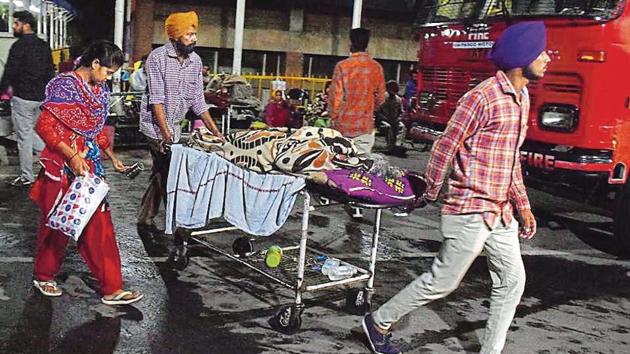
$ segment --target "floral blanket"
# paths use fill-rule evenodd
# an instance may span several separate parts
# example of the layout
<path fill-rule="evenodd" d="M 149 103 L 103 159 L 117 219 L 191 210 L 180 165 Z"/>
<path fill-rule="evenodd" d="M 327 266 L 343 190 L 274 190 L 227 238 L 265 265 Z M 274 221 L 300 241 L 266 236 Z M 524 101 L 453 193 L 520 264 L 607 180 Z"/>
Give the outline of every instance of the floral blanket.
<path fill-rule="evenodd" d="M 296 130 L 285 128 L 272 128 L 263 130 L 247 131 L 239 131 L 228 134 L 225 143 L 211 134 L 204 128 L 196 130 L 189 140 L 189 146 L 202 151 L 214 152 L 238 166 L 259 172 L 265 172 L 278 171 L 286 173 L 307 175 L 311 173 L 332 170 L 361 168 L 368 170 L 373 166 L 373 160 L 359 154 L 352 140 L 343 137 L 339 132 L 328 128 L 304 127 Z"/>

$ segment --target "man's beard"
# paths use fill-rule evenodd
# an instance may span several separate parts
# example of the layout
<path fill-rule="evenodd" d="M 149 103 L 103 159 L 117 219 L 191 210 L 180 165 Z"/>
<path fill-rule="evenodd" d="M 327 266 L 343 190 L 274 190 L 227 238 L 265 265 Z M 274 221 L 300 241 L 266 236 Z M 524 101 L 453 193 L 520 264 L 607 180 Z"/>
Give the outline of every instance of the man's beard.
<path fill-rule="evenodd" d="M 528 67 L 524 67 L 522 71 L 525 78 L 531 81 L 532 80 L 537 80 L 541 78 L 541 76 L 534 73 L 530 66 L 526 66 Z"/>
<path fill-rule="evenodd" d="M 187 55 L 186 56 L 194 52 L 195 44 L 196 43 L 193 43 L 189 45 L 185 45 L 179 41 L 175 41 L 175 44 L 177 52 L 183 55 Z"/>
<path fill-rule="evenodd" d="M 18 38 L 22 36 L 23 34 L 24 33 L 20 30 L 16 31 L 13 32 L 14 37 Z"/>

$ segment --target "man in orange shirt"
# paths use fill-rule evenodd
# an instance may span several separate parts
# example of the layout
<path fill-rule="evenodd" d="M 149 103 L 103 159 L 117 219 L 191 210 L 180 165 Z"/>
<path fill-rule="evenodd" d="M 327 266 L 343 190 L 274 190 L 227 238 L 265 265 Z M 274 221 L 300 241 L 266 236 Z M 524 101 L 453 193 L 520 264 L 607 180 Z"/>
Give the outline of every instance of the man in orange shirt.
<path fill-rule="evenodd" d="M 374 111 L 384 102 L 385 92 L 385 84 L 382 66 L 368 55 L 366 51 L 370 36 L 370 31 L 363 28 L 357 28 L 350 31 L 351 50 L 351 56 L 337 64 L 333 75 L 329 98 L 329 113 L 332 123 L 332 128 L 339 131 L 344 136 L 353 139 L 360 153 L 370 153 L 374 143 Z"/>

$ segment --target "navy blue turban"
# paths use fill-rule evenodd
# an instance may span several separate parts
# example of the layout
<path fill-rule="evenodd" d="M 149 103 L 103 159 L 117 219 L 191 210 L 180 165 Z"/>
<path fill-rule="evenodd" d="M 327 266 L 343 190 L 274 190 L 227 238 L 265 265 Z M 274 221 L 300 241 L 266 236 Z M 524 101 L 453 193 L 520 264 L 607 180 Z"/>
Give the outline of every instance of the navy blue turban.
<path fill-rule="evenodd" d="M 533 21 L 531 22 L 523 22 L 510 26 L 506 29 L 495 43 L 487 57 L 491 61 L 500 69 L 505 70 L 510 70 L 515 68 L 526 67 L 530 64 L 545 50 L 546 44 L 546 30 L 543 21 Z"/>

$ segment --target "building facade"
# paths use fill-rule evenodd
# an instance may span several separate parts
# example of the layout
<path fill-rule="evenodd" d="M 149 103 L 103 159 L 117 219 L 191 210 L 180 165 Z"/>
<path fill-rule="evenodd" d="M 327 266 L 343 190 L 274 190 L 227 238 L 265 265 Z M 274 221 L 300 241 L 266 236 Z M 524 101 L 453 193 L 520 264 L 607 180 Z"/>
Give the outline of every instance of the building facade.
<path fill-rule="evenodd" d="M 350 44 L 349 37 L 352 15 L 352 0 L 297 1 L 285 0 L 248 0 L 245 13 L 242 72 L 274 75 L 322 77 L 331 75 L 336 62 L 348 56 Z M 164 21 L 171 12 L 195 10 L 200 19 L 197 51 L 206 65 L 216 72 L 230 72 L 232 67 L 233 45 L 236 1 L 216 0 L 195 1 L 169 0 L 136 0 L 132 18 L 132 39 L 133 58 L 137 59 L 168 40 L 164 30 Z M 372 30 L 372 38 L 368 50 L 372 56 L 381 62 L 385 70 L 386 79 L 404 81 L 410 67 L 416 63 L 418 41 L 414 38 L 413 23 L 414 16 L 405 8 L 405 1 L 375 1 L 364 1 L 362 27 Z"/>

